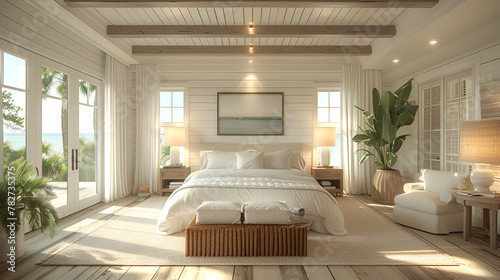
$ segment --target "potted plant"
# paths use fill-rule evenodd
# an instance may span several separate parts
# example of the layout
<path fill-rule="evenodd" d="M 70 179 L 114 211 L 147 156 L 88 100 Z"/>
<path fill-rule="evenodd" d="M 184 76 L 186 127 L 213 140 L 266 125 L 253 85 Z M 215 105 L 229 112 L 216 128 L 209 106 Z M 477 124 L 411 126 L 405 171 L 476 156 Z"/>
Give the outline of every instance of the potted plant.
<path fill-rule="evenodd" d="M 55 236 L 55 228 L 59 221 L 58 215 L 54 208 L 50 203 L 50 200 L 56 197 L 52 189 L 48 184 L 50 180 L 46 178 L 36 178 L 36 173 L 31 162 L 20 159 L 8 166 L 4 166 L 4 175 L 0 190 L 0 216 L 1 226 L 0 239 L 5 238 L 8 240 L 1 240 L 3 248 L 7 249 L 7 253 L 1 252 L 4 259 L 10 251 L 11 246 L 16 248 L 15 255 L 17 259 L 24 254 L 24 220 L 26 216 L 31 231 L 40 227 L 42 232 L 49 227 L 51 239 Z M 15 245 L 12 240 L 15 235 Z"/>
<path fill-rule="evenodd" d="M 363 143 L 367 146 L 372 148 L 373 151 L 362 148 L 357 151 L 365 152 L 364 156 L 360 159 L 360 164 L 371 156 L 375 157 L 375 166 L 379 168 L 374 175 L 372 182 L 372 197 L 378 202 L 390 204 L 394 204 L 394 196 L 403 192 L 403 187 L 400 172 L 392 168 L 396 163 L 398 159 L 397 154 L 409 134 L 398 135 L 399 130 L 404 126 L 412 125 L 419 106 L 407 102 L 412 90 L 412 79 L 411 79 L 393 93 L 389 91 L 385 91 L 380 95 L 379 91 L 375 88 L 373 90 L 373 114 L 356 106 L 363 114 L 366 120 L 366 129 L 359 128 L 361 132 L 353 137 L 353 141 L 357 143 Z"/>

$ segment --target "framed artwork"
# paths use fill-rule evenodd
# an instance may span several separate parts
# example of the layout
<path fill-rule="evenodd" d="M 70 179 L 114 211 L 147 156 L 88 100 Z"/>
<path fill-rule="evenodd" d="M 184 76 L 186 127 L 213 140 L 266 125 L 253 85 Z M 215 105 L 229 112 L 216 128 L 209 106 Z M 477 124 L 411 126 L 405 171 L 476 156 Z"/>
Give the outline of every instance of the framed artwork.
<path fill-rule="evenodd" d="M 218 93 L 217 111 L 218 115 L 217 122 L 218 135 L 284 135 L 283 126 L 283 93 Z"/>

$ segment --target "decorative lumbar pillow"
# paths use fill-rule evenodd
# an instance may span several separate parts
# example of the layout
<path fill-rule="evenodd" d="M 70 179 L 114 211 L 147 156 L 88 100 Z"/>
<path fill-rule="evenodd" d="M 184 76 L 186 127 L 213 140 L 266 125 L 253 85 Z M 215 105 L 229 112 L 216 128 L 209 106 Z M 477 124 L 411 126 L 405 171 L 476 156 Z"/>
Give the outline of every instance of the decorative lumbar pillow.
<path fill-rule="evenodd" d="M 267 169 L 290 169 L 290 159 L 292 154 L 292 150 L 288 149 L 279 151 L 267 153 L 264 154 L 264 168 Z"/>
<path fill-rule="evenodd" d="M 237 160 L 236 159 L 236 152 L 213 151 L 213 152 L 206 153 L 207 158 L 207 169 L 235 169 Z"/>
<path fill-rule="evenodd" d="M 257 202 L 247 202 L 243 204 L 244 220 L 245 224 L 291 224 L 289 208 L 286 203 L 277 201 L 259 201 Z"/>
<path fill-rule="evenodd" d="M 457 173 L 424 169 L 420 178 L 424 183 L 424 190 L 432 192 L 439 193 L 449 190 L 463 189 L 467 188 L 465 184 L 465 180 L 468 174 L 462 173 Z"/>
<path fill-rule="evenodd" d="M 206 224 L 236 224 L 241 223 L 241 214 L 242 204 L 238 202 L 222 201 L 205 201 L 197 208 L 196 213 L 196 223 L 201 225 Z"/>
<path fill-rule="evenodd" d="M 237 162 L 237 169 L 262 169 L 263 167 L 263 153 L 261 152 L 238 152 L 237 154 L 236 152 Z"/>

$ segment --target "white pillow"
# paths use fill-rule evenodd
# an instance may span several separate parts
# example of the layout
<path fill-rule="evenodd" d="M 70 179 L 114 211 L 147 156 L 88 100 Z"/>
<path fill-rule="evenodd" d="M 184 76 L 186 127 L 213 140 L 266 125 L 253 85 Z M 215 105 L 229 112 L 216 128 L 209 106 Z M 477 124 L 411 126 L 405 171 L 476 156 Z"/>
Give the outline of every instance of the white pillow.
<path fill-rule="evenodd" d="M 208 163 L 207 154 L 213 151 L 200 151 L 201 158 L 200 159 L 200 170 L 206 169 L 208 165 Z"/>
<path fill-rule="evenodd" d="M 237 160 L 236 157 L 236 152 L 230 152 L 214 151 L 212 152 L 206 153 L 207 157 L 207 169 L 235 169 Z"/>
<path fill-rule="evenodd" d="M 277 201 L 260 201 L 256 202 L 247 202 L 243 204 L 244 220 L 244 224 L 291 224 L 291 219 L 289 209 L 286 203 Z"/>
<path fill-rule="evenodd" d="M 237 154 L 236 152 L 237 162 L 237 169 L 262 169 L 263 167 L 263 152 L 238 152 Z"/>
<path fill-rule="evenodd" d="M 197 208 L 196 213 L 196 224 L 202 225 L 205 224 L 239 224 L 241 221 L 241 212 L 242 204 L 238 202 L 222 201 L 205 201 Z"/>
<path fill-rule="evenodd" d="M 290 169 L 291 165 L 290 164 L 290 159 L 292 154 L 292 150 L 288 149 L 279 151 L 267 153 L 264 154 L 264 168 L 267 169 Z"/>
<path fill-rule="evenodd" d="M 306 162 L 302 156 L 300 152 L 294 152 L 291 154 L 290 161 L 290 167 L 301 171 L 305 171 Z"/>
<path fill-rule="evenodd" d="M 459 173 L 440 171 L 436 171 L 432 170 L 424 169 L 420 178 L 424 183 L 424 190 L 432 192 L 439 193 L 449 190 L 460 189 L 466 189 L 465 180 L 468 174 L 463 173 Z"/>

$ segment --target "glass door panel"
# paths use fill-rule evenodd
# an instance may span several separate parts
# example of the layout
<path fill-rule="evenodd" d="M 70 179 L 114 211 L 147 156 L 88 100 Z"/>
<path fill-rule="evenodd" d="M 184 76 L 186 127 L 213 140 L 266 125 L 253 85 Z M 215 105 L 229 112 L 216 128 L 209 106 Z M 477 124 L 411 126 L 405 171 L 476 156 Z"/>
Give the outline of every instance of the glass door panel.
<path fill-rule="evenodd" d="M 3 106 L 2 110 L 3 154 L 3 165 L 8 165 L 25 160 L 26 156 L 27 137 L 26 132 L 26 93 L 26 60 L 11 54 L 4 52 L 0 52 L 0 61 L 2 64 L 1 69 L 2 77 L 0 86 L 2 93 L 2 98 Z"/>
<path fill-rule="evenodd" d="M 79 83 L 79 136 L 78 162 L 79 178 L 79 200 L 83 200 L 94 196 L 98 193 L 97 184 L 97 166 L 96 162 L 97 154 L 96 146 L 97 140 L 96 127 L 97 109 L 95 101 L 97 86 L 88 82 L 80 80 Z"/>
<path fill-rule="evenodd" d="M 13 163 L 25 160 L 26 156 L 26 109 L 26 93 L 24 92 L 2 87 L 3 115 L 3 163 L 5 167 Z"/>
<path fill-rule="evenodd" d="M 68 141 L 69 137 L 68 126 L 68 119 L 69 115 L 68 104 L 68 75 L 43 66 L 42 73 L 42 149 L 42 176 L 51 179 L 51 185 L 57 197 L 50 202 L 57 208 L 69 204 L 68 179 Z"/>

